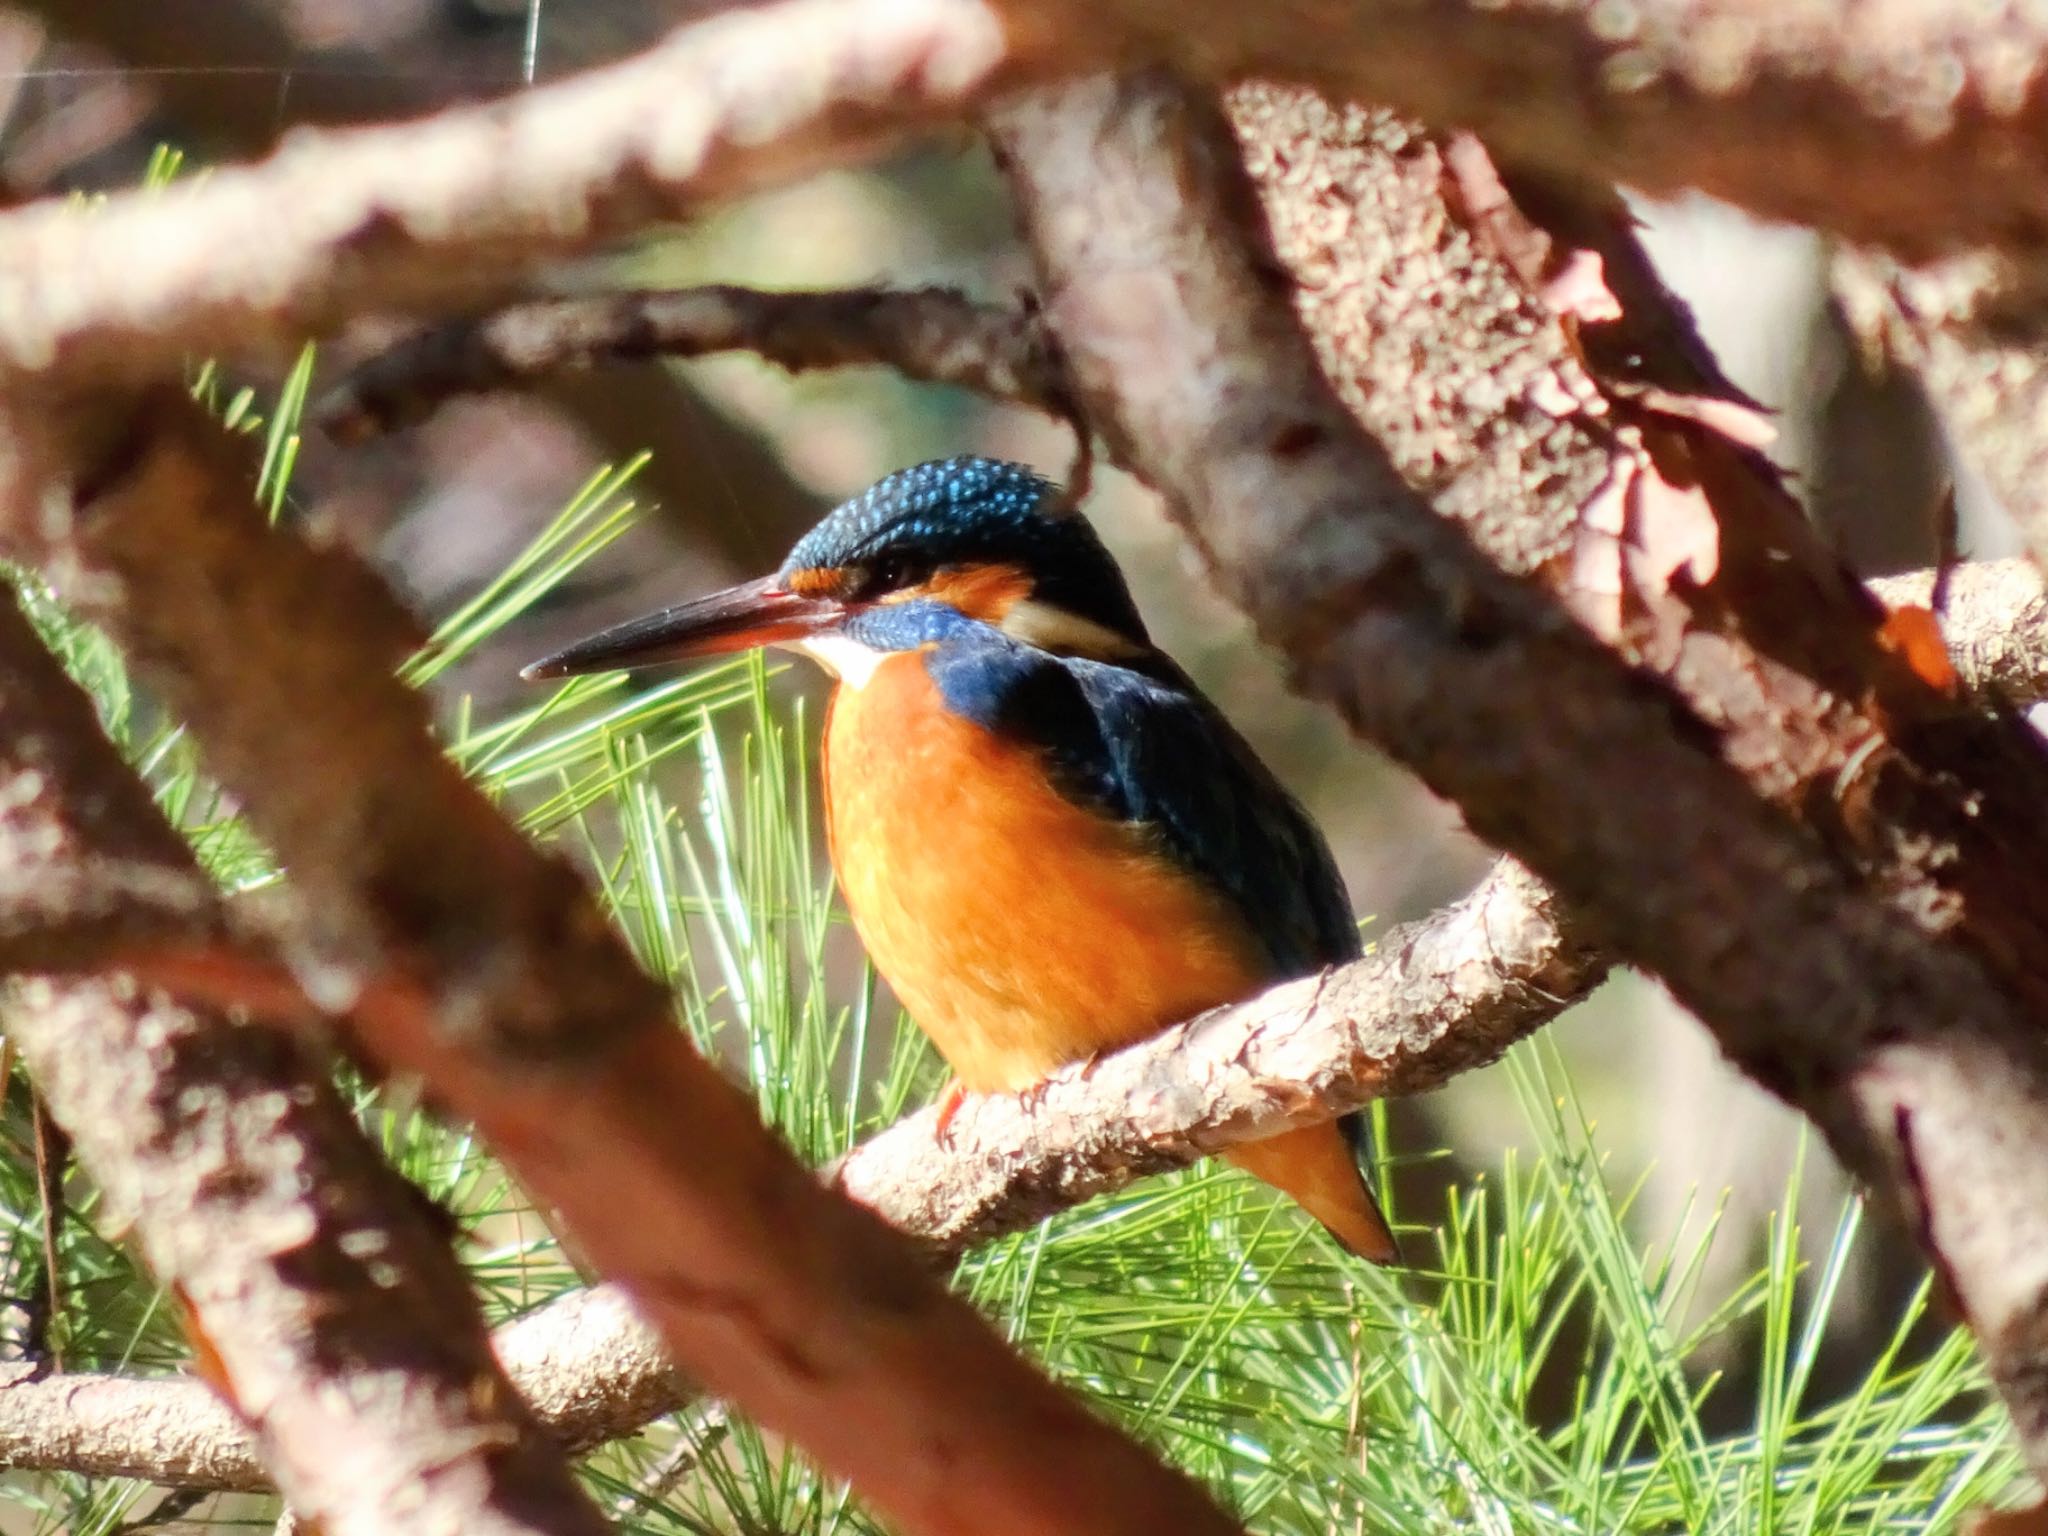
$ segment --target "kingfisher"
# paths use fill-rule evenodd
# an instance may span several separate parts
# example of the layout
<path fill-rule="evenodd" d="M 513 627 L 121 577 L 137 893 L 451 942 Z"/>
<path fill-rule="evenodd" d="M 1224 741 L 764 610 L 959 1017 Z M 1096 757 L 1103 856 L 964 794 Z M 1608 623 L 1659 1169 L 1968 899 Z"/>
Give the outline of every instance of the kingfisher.
<path fill-rule="evenodd" d="M 528 666 L 529 679 L 640 667 L 772 646 L 805 654 L 834 677 L 822 752 L 829 853 L 852 921 L 876 969 L 952 1069 L 940 1126 L 966 1093 L 1022 1092 L 1061 1066 L 1127 1045 L 1209 1009 L 1360 954 L 1359 935 L 1330 850 L 1315 824 L 1186 674 L 1153 644 L 1117 563 L 1060 488 L 1021 465 L 970 455 L 922 464 L 892 474 L 824 516 L 772 575 L 602 630 Z M 1350 1252 L 1381 1264 L 1397 1259 L 1396 1243 L 1361 1171 L 1363 1119 L 1357 1115 L 1231 1148 L 1225 1158 L 1292 1197 Z"/>

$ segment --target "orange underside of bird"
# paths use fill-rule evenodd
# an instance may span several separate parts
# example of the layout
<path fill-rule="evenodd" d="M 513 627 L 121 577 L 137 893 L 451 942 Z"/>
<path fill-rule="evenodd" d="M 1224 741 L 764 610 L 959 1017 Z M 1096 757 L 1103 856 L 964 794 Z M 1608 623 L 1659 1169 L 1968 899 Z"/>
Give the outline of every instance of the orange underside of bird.
<path fill-rule="evenodd" d="M 873 963 L 970 1093 L 1021 1091 L 1063 1065 L 1114 1049 L 1357 950 L 1356 934 L 1321 836 L 1187 680 L 1151 649 L 1119 576 L 1091 535 L 1028 504 L 1051 489 L 1016 466 L 962 459 L 903 472 L 837 511 L 800 545 L 779 576 L 606 632 L 535 667 L 553 673 L 727 651 L 768 641 L 807 650 L 839 675 L 825 729 L 825 799 L 832 859 L 849 912 Z M 1291 1196 L 1354 1254 L 1387 1263 L 1397 1252 L 1344 1131 L 1327 1123 L 1232 1149 L 1229 1160 Z M 1032 538 L 1095 572 L 1097 584 L 1061 601 L 1064 570 Z M 962 484 L 1019 499 L 1001 521 L 957 492 Z M 1231 858 L 1268 873 L 1270 900 L 1259 900 Z M 960 525 L 979 517 L 997 524 L 963 549 Z M 1156 734 L 1169 750 L 1138 752 Z"/>
<path fill-rule="evenodd" d="M 1038 753 L 946 710 L 916 652 L 887 657 L 861 686 L 835 689 L 825 734 L 825 797 L 833 862 L 854 924 L 876 968 L 970 1093 L 1017 1092 L 1059 1067 L 1137 1041 L 1216 1006 L 1250 997 L 1270 981 L 1257 946 L 1227 903 L 1149 846 L 1142 832 L 1079 807 L 1052 787 Z M 1334 1125 L 1321 1125 L 1237 1148 L 1226 1159 L 1290 1195 L 1352 1251 L 1380 1263 L 1394 1257 L 1393 1240 L 1361 1177 L 1352 1148 Z"/>

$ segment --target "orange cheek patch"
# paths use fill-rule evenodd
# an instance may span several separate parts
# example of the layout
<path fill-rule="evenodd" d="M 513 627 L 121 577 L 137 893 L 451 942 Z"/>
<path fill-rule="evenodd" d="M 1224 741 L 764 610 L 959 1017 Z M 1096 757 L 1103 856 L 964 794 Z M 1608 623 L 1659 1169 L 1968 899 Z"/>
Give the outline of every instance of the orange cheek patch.
<path fill-rule="evenodd" d="M 904 595 L 928 597 L 945 603 L 970 617 L 991 624 L 998 624 L 1011 608 L 1031 595 L 1034 583 L 1022 567 L 1006 564 L 992 564 L 937 571 L 924 586 Z"/>

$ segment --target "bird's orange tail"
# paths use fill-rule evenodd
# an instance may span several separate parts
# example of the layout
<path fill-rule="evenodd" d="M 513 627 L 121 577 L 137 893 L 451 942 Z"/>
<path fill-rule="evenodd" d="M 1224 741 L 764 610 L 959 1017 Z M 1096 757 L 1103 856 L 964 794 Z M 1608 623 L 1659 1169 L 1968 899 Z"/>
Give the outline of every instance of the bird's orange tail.
<path fill-rule="evenodd" d="M 1348 1139 L 1335 1124 L 1308 1127 L 1239 1146 L 1224 1154 L 1226 1160 L 1292 1197 L 1352 1254 L 1381 1265 L 1399 1261 L 1398 1245 L 1359 1167 Z"/>

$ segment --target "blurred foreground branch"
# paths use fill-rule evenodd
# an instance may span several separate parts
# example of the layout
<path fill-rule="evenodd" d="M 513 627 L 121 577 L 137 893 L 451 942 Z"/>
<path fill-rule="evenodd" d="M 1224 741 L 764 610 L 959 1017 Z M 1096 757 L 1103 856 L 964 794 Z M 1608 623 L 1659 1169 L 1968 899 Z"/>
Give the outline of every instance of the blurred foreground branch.
<path fill-rule="evenodd" d="M 533 849 L 440 752 L 422 699 L 391 674 L 409 627 L 384 591 L 347 558 L 269 526 L 251 498 L 253 463 L 182 390 L 166 386 L 133 403 L 111 398 L 10 421 L 20 442 L 46 430 L 34 501 L 6 509 L 7 539 L 47 569 L 79 612 L 107 628 L 288 868 L 309 922 L 297 937 L 301 974 L 316 997 L 348 1012 L 358 1047 L 388 1070 L 418 1075 L 439 1105 L 469 1120 L 599 1270 L 622 1282 L 682 1369 L 772 1430 L 789 1435 L 910 1531 L 1121 1536 L 1143 1528 L 1222 1534 L 1236 1528 L 1197 1488 L 1044 1379 L 872 1215 L 819 1185 L 760 1122 L 755 1106 L 675 1029 L 666 992 L 646 976 L 567 866 Z"/>
<path fill-rule="evenodd" d="M 0 216 L 0 370 L 134 381 L 160 376 L 195 351 L 217 355 L 290 344 L 370 311 L 443 309 L 508 291 L 542 262 L 692 211 L 705 202 L 869 152 L 898 134 L 956 120 L 1018 66 L 994 17 L 975 0 L 898 0 L 883 6 L 840 0 L 780 0 L 685 27 L 650 52 L 488 108 L 455 109 L 415 124 L 300 136 L 264 162 L 155 192 L 114 195 L 88 214 L 56 201 Z"/>
<path fill-rule="evenodd" d="M 498 1370 L 462 1270 L 410 1191 L 361 1135 L 315 1054 L 287 1035 L 190 1008 L 120 980 L 24 981 L 5 1005 L 5 1031 L 116 1214 L 135 1223 L 152 1270 L 182 1303 L 196 1352 L 234 1406 L 187 1382 L 124 1424 L 160 1455 L 182 1445 L 216 1471 L 235 1459 L 192 1439 L 195 1423 L 246 1423 L 291 1507 L 333 1532 L 381 1533 L 414 1518 L 504 1536 L 597 1532 L 605 1527 Z M 0 774 L 10 786 L 0 811 L 0 847 L 11 870 L 91 869 L 109 863 L 198 884 L 194 856 L 100 732 L 90 702 L 45 650 L 10 597 L 0 598 Z M 49 1390 L 30 1377 L 0 1384 L 0 1414 L 40 1438 L 63 1416 L 20 1417 L 16 1394 Z M 106 1396 L 86 1391 L 68 1399 L 67 1413 L 100 1411 Z M 42 914 L 55 897 L 44 888 L 33 905 Z M 85 917 L 104 915 L 96 896 Z"/>
<path fill-rule="evenodd" d="M 488 108 L 457 109 L 420 124 L 300 138 L 269 161 L 157 197 L 117 196 L 90 218 L 53 206 L 0 219 L 10 258 L 0 288 L 0 357 L 37 370 L 56 360 L 134 378 L 190 348 L 224 349 L 327 329 L 356 311 L 421 307 L 499 292 L 537 263 L 745 189 L 953 121 L 1032 81 L 1144 60 L 1167 61 L 1215 83 L 1267 75 L 1408 109 L 1440 126 L 1474 127 L 1535 163 L 1664 191 L 1693 185 L 1764 213 L 1923 253 L 1975 240 L 2034 250 L 2048 233 L 2048 30 L 2023 10 L 1897 5 L 1875 26 L 1843 0 L 1759 9 L 1736 0 L 1638 0 L 1620 19 L 1594 0 L 1470 0 L 1419 8 L 1402 0 L 1281 8 L 1158 0 L 783 0 L 689 24 L 647 54 Z"/>
<path fill-rule="evenodd" d="M 1379 1097 L 1424 1092 L 1490 1060 L 1590 991 L 1606 973 L 1606 963 L 1562 930 L 1553 900 L 1521 870 L 1504 863 L 1468 897 L 1433 918 L 1389 931 L 1365 960 L 1216 1012 L 1081 1069 L 1061 1073 L 1029 1096 L 969 1099 L 941 1140 L 934 1109 L 912 1116 L 851 1153 L 834 1172 L 840 1187 L 943 1255 L 1033 1224 L 1054 1210 L 1236 1142 L 1331 1118 Z M 10 1464 L 146 1476 L 159 1482 L 256 1487 L 263 1472 L 227 1414 L 204 1415 L 186 1382 L 76 1375 L 0 1388 L 0 1457 Z M 629 1432 L 684 1401 L 682 1386 L 616 1286 L 567 1296 L 498 1333 L 499 1358 L 543 1425 L 571 1449 Z"/>

